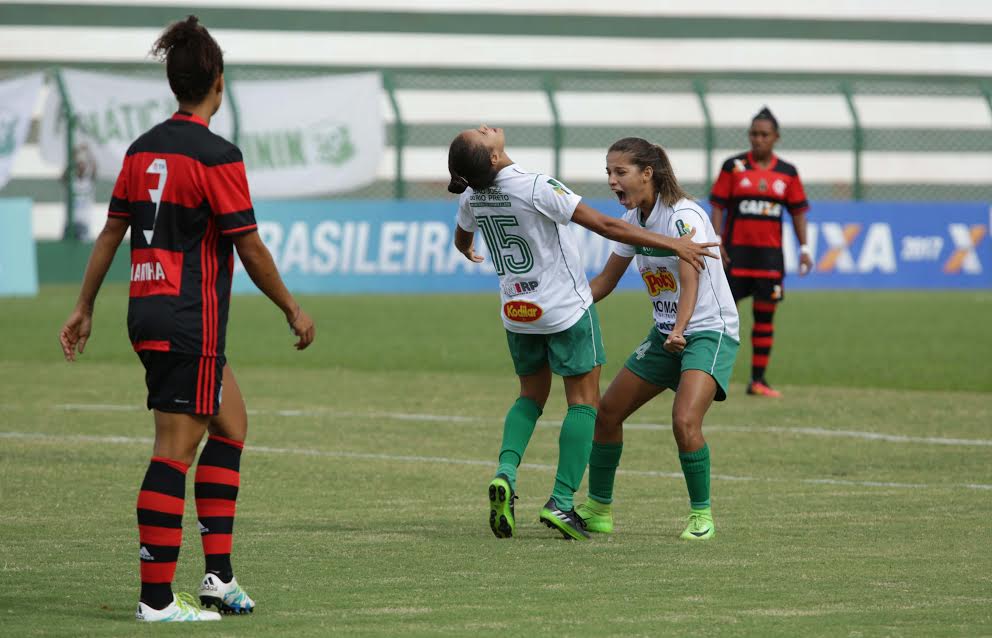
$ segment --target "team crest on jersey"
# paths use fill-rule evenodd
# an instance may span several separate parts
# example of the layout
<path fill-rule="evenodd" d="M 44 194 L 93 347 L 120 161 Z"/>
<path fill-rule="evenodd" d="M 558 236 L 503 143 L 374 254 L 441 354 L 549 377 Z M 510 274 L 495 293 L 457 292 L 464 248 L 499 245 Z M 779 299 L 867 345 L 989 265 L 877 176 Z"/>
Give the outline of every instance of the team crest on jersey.
<path fill-rule="evenodd" d="M 680 236 L 684 236 L 688 234 L 693 230 L 691 226 L 683 222 L 684 221 L 680 219 L 676 221 L 676 227 L 678 232 Z"/>
<path fill-rule="evenodd" d="M 647 287 L 648 292 L 650 296 L 657 296 L 666 291 L 673 292 L 677 291 L 677 284 L 674 274 L 665 268 L 661 267 L 656 269 L 642 269 L 641 275 Z"/>
<path fill-rule="evenodd" d="M 559 182 L 553 178 L 549 178 L 547 183 L 550 184 L 555 193 L 562 196 L 573 194 L 566 187 Z"/>
<path fill-rule="evenodd" d="M 538 281 L 526 281 L 522 282 L 502 283 L 502 290 L 505 296 L 512 297 L 522 294 L 533 292 L 537 290 L 539 283 Z"/>
<path fill-rule="evenodd" d="M 504 315 L 512 321 L 526 323 L 537 321 L 542 316 L 543 312 L 541 307 L 530 302 L 524 301 L 510 301 L 503 305 Z"/>
<path fill-rule="evenodd" d="M 784 181 L 780 179 L 776 179 L 772 185 L 772 189 L 779 197 L 785 194 L 786 185 Z"/>

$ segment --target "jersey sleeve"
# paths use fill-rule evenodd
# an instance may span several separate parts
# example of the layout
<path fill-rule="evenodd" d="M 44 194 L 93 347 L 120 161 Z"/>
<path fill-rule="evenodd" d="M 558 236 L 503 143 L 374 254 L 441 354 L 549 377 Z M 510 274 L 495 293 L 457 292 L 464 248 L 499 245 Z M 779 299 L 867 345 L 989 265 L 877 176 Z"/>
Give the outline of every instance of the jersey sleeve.
<path fill-rule="evenodd" d="M 108 210 L 108 217 L 114 217 L 129 220 L 131 216 L 128 195 L 127 181 L 128 177 L 130 163 L 130 156 L 126 156 L 120 172 L 114 186 Z"/>
<path fill-rule="evenodd" d="M 475 233 L 477 229 L 477 221 L 474 215 L 471 211 L 470 203 L 470 192 L 466 191 L 460 195 L 458 208 L 456 216 L 456 225 L 466 232 Z"/>
<path fill-rule="evenodd" d="M 205 194 L 221 234 L 227 236 L 235 236 L 258 230 L 249 191 L 246 173 L 241 152 L 233 146 L 215 165 L 206 167 L 204 188 Z"/>
<path fill-rule="evenodd" d="M 727 209 L 731 194 L 733 164 L 733 160 L 727 160 L 723 165 L 719 174 L 712 188 L 709 199 L 711 203 L 724 209 Z"/>
<path fill-rule="evenodd" d="M 676 209 L 670 218 L 666 234 L 672 237 L 682 237 L 695 230 L 692 240 L 695 243 L 704 243 L 714 241 L 704 213 L 701 209 L 693 207 L 684 208 Z"/>
<path fill-rule="evenodd" d="M 621 257 L 628 258 L 633 258 L 636 254 L 636 250 L 634 246 L 620 242 L 613 241 L 612 246 L 612 252 Z M 624 222 L 633 224 L 636 220 L 634 218 L 637 213 L 636 209 L 626 211 L 622 219 Z"/>
<path fill-rule="evenodd" d="M 555 178 L 545 175 L 538 175 L 535 181 L 532 199 L 534 207 L 542 214 L 559 224 L 565 225 L 569 223 L 576 208 L 581 200 L 581 196 L 574 193 Z"/>
<path fill-rule="evenodd" d="M 809 209 L 809 205 L 801 180 L 797 171 L 795 175 L 791 180 L 786 192 L 786 205 L 790 214 L 795 215 L 805 212 Z"/>

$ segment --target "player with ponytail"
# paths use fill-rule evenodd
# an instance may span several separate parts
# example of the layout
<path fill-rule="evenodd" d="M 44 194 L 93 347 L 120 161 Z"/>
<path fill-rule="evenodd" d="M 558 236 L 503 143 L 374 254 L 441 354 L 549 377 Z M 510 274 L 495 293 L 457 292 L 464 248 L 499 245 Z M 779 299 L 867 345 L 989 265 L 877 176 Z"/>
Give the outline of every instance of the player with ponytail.
<path fill-rule="evenodd" d="M 723 270 L 710 263 L 700 272 L 670 251 L 660 250 L 635 242 L 617 243 L 602 272 L 589 282 L 596 303 L 612 292 L 633 259 L 644 282 L 651 302 L 654 321 L 646 338 L 632 353 L 600 401 L 589 465 L 588 499 L 577 510 L 590 532 L 609 533 L 613 531 L 613 486 L 623 447 L 623 421 L 668 387 L 675 391 L 672 412 L 673 431 L 690 501 L 688 524 L 680 538 L 687 540 L 707 540 L 715 534 L 710 495 L 710 451 L 702 433 L 702 421 L 713 400 L 724 401 L 739 343 L 737 311 Z M 713 242 L 717 237 L 705 213 L 679 184 L 665 150 L 638 137 L 618 139 L 609 149 L 605 163 L 610 187 L 627 210 L 624 220 L 653 232 L 674 237 L 694 236 L 694 242 Z"/>

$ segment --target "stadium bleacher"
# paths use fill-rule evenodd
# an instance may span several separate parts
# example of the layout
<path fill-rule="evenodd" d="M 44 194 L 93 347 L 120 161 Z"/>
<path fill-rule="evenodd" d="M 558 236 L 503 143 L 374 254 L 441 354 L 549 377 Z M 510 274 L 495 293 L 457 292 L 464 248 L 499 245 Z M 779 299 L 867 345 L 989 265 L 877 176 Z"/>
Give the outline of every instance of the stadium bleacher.
<path fill-rule="evenodd" d="M 370 69 L 384 71 L 387 148 L 373 185 L 338 197 L 423 199 L 445 197 L 447 144 L 458 129 L 484 122 L 507 127 L 510 155 L 522 164 L 554 173 L 578 191 L 593 197 L 609 195 L 602 177 L 604 149 L 619 136 L 641 135 L 668 147 L 680 179 L 700 198 L 723 158 L 746 148 L 745 130 L 751 116 L 767 103 L 783 124 L 779 153 L 799 167 L 812 199 L 884 199 L 969 200 L 988 199 L 992 162 L 992 6 L 961 1 L 941 3 L 939 8 L 904 2 L 840 3 L 827 14 L 808 3 L 771 9 L 756 1 L 707 3 L 686 15 L 647 0 L 629 0 L 602 7 L 593 2 L 315 1 L 210 0 L 198 3 L 105 0 L 67 5 L 51 3 L 0 3 L 0 79 L 39 69 L 86 68 L 161 77 L 165 72 L 146 56 L 151 43 L 166 22 L 183 17 L 177 6 L 196 12 L 225 49 L 230 80 L 320 74 Z M 61 238 L 65 214 L 61 167 L 46 163 L 39 154 L 37 121 L 15 161 L 12 178 L 0 197 L 32 197 L 36 238 Z M 98 184 L 97 201 L 108 198 L 110 183 Z M 47 95 L 42 95 L 35 111 L 39 118 Z"/>

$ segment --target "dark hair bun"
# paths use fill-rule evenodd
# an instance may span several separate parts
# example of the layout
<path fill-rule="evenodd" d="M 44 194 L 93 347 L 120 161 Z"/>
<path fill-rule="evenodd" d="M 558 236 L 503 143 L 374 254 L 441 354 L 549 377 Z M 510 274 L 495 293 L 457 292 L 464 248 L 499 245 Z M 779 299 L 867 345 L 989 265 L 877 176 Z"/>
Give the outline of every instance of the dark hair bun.
<path fill-rule="evenodd" d="M 446 189 L 451 193 L 456 194 L 461 194 L 467 189 L 469 185 L 466 179 L 457 175 L 453 175 Z"/>

